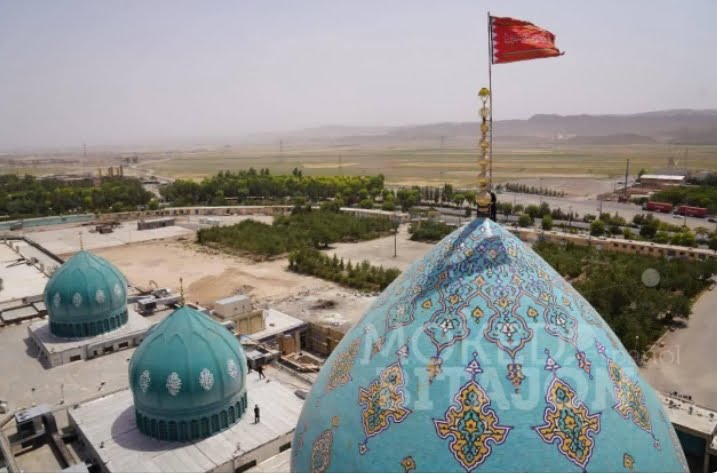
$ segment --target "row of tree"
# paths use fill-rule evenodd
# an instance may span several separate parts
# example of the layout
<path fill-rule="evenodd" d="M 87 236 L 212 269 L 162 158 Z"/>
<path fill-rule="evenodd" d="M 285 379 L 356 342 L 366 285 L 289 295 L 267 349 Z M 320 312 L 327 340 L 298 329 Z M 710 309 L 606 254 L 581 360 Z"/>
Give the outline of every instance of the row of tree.
<path fill-rule="evenodd" d="M 502 184 L 498 184 L 495 189 L 499 191 L 503 189 L 512 192 L 528 194 L 534 194 L 553 197 L 562 197 L 566 196 L 564 191 L 543 187 L 528 186 L 528 185 L 520 183 L 506 183 Z"/>
<path fill-rule="evenodd" d="M 366 260 L 354 265 L 351 261 L 345 262 L 343 258 L 339 259 L 335 254 L 331 257 L 313 248 L 303 247 L 293 251 L 289 255 L 289 269 L 295 272 L 314 276 L 366 292 L 376 292 L 383 291 L 400 274 L 400 270 L 393 268 L 385 269 L 381 266 L 377 267 L 372 265 Z"/>
<path fill-rule="evenodd" d="M 50 178 L 41 179 L 28 175 L 21 177 L 14 174 L 0 175 L 0 215 L 6 215 L 10 218 L 17 218 L 88 212 L 114 212 L 135 210 L 139 207 L 150 206 L 154 207 L 158 204 L 151 193 L 145 190 L 138 179 L 129 177 L 103 178 L 97 185 L 92 178 L 73 181 L 66 181 Z"/>
<path fill-rule="evenodd" d="M 279 255 L 302 247 L 325 248 L 334 242 L 370 240 L 390 233 L 394 228 L 394 224 L 388 219 L 371 217 L 359 218 L 346 213 L 338 212 L 329 209 L 313 210 L 309 206 L 303 207 L 297 206 L 290 216 L 280 216 L 275 218 L 272 226 L 249 219 L 231 226 L 216 226 L 198 230 L 197 235 L 198 242 L 202 244 L 218 244 L 225 248 L 247 252 L 260 257 L 269 257 Z"/>
<path fill-rule="evenodd" d="M 384 190 L 384 175 L 372 176 L 305 176 L 297 169 L 290 175 L 272 175 L 268 169 L 256 170 L 252 168 L 246 171 L 223 171 L 198 183 L 190 180 L 177 180 L 161 187 L 160 192 L 164 199 L 178 206 L 203 204 L 204 205 L 225 205 L 230 200 L 240 203 L 260 201 L 267 202 L 284 202 L 301 198 L 310 202 L 317 202 L 329 199 L 338 199 L 347 205 L 354 205 L 366 199 L 375 200 Z"/>
<path fill-rule="evenodd" d="M 710 279 L 717 271 L 717 261 L 711 259 L 704 261 L 669 260 L 662 258 L 603 251 L 590 247 L 575 246 L 571 244 L 563 246 L 547 242 L 539 242 L 532 247 L 557 271 L 571 280 L 574 286 L 590 303 L 606 321 L 628 349 L 642 351 L 655 341 L 676 318 L 686 318 L 690 316 L 693 299 L 710 284 Z M 646 286 L 642 277 L 647 269 L 657 270 L 659 281 L 655 286 Z"/>
<path fill-rule="evenodd" d="M 410 240 L 428 242 L 437 242 L 441 240 L 446 236 L 452 232 L 455 228 L 445 223 L 431 219 L 423 221 L 412 222 L 409 227 Z"/>

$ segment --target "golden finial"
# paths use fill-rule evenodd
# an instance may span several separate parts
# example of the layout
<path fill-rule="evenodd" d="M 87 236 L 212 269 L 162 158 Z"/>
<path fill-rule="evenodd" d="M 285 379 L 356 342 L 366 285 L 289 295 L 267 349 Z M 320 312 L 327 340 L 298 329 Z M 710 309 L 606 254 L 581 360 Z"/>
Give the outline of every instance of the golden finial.
<path fill-rule="evenodd" d="M 179 282 L 180 280 L 180 297 L 181 305 L 184 306 L 185 302 L 183 287 L 183 278 L 180 277 Z"/>
<path fill-rule="evenodd" d="M 492 202 L 491 187 L 491 175 L 490 170 L 492 157 L 491 154 L 491 138 L 489 134 L 491 126 L 491 115 L 488 101 L 490 97 L 491 93 L 488 88 L 482 87 L 478 94 L 481 101 L 481 106 L 479 113 L 481 120 L 478 147 L 479 156 L 478 163 L 480 170 L 478 176 L 478 192 L 476 196 L 477 210 L 478 215 L 485 217 L 490 216 L 490 207 Z"/>
<path fill-rule="evenodd" d="M 80 250 L 84 250 L 82 233 L 80 230 L 79 235 Z"/>

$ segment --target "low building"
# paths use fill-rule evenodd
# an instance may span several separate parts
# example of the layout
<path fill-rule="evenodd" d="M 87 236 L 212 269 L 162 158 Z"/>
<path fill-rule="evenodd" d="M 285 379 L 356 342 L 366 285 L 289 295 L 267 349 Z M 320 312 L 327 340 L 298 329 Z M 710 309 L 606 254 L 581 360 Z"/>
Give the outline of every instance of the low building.
<path fill-rule="evenodd" d="M 175 225 L 175 218 L 171 217 L 160 218 L 147 220 L 141 220 L 137 222 L 137 230 L 141 231 L 142 230 L 155 229 L 165 227 L 169 227 Z"/>
<path fill-rule="evenodd" d="M 678 396 L 662 394 L 662 401 L 676 432 L 690 467 L 691 472 L 717 472 L 717 412 L 695 404 L 690 401 Z"/>
<path fill-rule="evenodd" d="M 106 354 L 138 346 L 152 326 L 147 320 L 132 309 L 128 309 L 128 318 L 127 323 L 112 331 L 96 335 L 91 337 L 77 338 L 60 337 L 53 334 L 50 329 L 50 325 L 47 319 L 31 323 L 28 327 L 29 342 L 39 350 L 39 360 L 49 368 L 55 367 L 72 362 L 96 358 Z"/>
<path fill-rule="evenodd" d="M 639 182 L 641 186 L 650 186 L 659 187 L 674 186 L 684 184 L 686 181 L 686 177 L 683 175 L 670 175 L 644 174 L 639 178 Z"/>
<path fill-rule="evenodd" d="M 246 295 L 237 295 L 225 298 L 216 301 L 214 307 L 214 313 L 223 319 L 233 319 L 248 312 L 252 311 L 253 308 L 250 297 Z"/>
<path fill-rule="evenodd" d="M 213 319 L 194 309 L 184 306 L 162 321 L 136 350 L 129 364 L 129 388 L 68 409 L 69 422 L 83 445 L 86 459 L 95 469 L 106 472 L 243 472 L 290 448 L 303 401 L 295 392 L 295 387 L 274 378 L 270 384 L 248 374 L 245 354 L 238 340 Z M 260 418 L 255 417 L 254 406 L 259 406 Z"/>
<path fill-rule="evenodd" d="M 305 344 L 302 344 L 302 339 L 308 330 L 308 324 L 299 319 L 277 310 L 271 308 L 263 311 L 263 317 L 265 324 L 265 329 L 254 333 L 250 335 L 251 339 L 261 343 L 272 345 L 279 349 L 283 355 L 295 352 L 300 352 Z"/>
<path fill-rule="evenodd" d="M 44 288 L 44 305 L 48 314 L 48 319 L 32 323 L 28 327 L 29 340 L 39 349 L 39 358 L 46 366 L 53 367 L 75 361 L 90 359 L 108 353 L 138 345 L 151 326 L 145 319 L 127 306 L 127 282 L 119 270 L 106 260 L 83 250 L 77 253 L 63 264 L 53 275 Z"/>

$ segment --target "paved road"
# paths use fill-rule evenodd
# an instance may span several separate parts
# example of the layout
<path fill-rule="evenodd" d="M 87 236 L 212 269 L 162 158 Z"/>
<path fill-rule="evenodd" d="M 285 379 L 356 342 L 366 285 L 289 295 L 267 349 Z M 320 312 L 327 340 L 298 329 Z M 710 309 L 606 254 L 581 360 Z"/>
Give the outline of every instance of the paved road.
<path fill-rule="evenodd" d="M 565 198 L 543 197 L 536 195 L 506 192 L 497 195 L 499 202 L 514 202 L 518 204 L 527 205 L 533 204 L 538 206 L 542 202 L 548 203 L 551 208 L 559 208 L 568 213 L 571 205 L 573 212 L 577 212 L 581 217 L 587 213 L 597 215 L 600 208 L 600 202 L 596 199 L 574 198 Z M 612 214 L 616 212 L 630 222 L 635 215 L 646 213 L 640 207 L 633 204 L 608 201 L 603 201 L 602 206 L 603 212 L 608 212 Z M 693 218 L 688 217 L 686 221 L 687 225 L 691 228 L 702 226 L 706 227 L 711 230 L 715 230 L 717 227 L 714 223 L 709 223 L 707 219 Z M 684 217 L 674 218 L 671 214 L 653 213 L 655 217 L 668 223 L 680 225 L 684 222 Z"/>
<path fill-rule="evenodd" d="M 691 395 L 696 403 L 713 409 L 717 408 L 717 368 L 714 364 L 717 360 L 717 310 L 717 288 L 702 294 L 693 308 L 693 313 L 688 322 L 688 327 L 668 334 L 663 339 L 664 345 L 655 356 L 641 371 L 654 388 L 666 392 L 677 391 L 682 394 Z"/>

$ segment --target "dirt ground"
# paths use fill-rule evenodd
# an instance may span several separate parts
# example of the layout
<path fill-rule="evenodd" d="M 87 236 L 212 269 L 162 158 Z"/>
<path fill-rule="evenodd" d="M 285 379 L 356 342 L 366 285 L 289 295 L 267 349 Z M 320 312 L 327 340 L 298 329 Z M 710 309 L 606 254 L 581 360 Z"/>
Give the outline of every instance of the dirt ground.
<path fill-rule="evenodd" d="M 404 224 L 400 227 L 396 242 L 396 257 L 394 257 L 394 236 L 390 236 L 357 243 L 341 243 L 333 244 L 331 249 L 324 252 L 329 255 L 335 254 L 340 258 L 354 262 L 359 262 L 365 259 L 375 266 L 382 266 L 386 268 L 394 267 L 403 271 L 412 263 L 427 253 L 435 245 L 426 243 L 409 240 L 408 225 Z"/>
<path fill-rule="evenodd" d="M 151 279 L 161 287 L 179 289 L 179 278 L 182 278 L 186 299 L 212 309 L 216 300 L 239 293 L 250 295 L 257 308 L 272 307 L 308 321 L 322 322 L 334 326 L 349 327 L 358 320 L 370 303 L 374 300 L 374 296 L 362 294 L 323 280 L 287 271 L 287 258 L 261 262 L 204 248 L 188 241 L 166 240 L 154 242 L 147 242 L 96 250 L 97 254 L 109 260 L 121 270 L 133 285 L 148 286 Z M 329 308 L 316 307 L 318 301 L 333 301 Z"/>
<path fill-rule="evenodd" d="M 202 305 L 211 307 L 216 299 L 242 292 L 259 299 L 269 296 L 284 295 L 300 288 L 311 288 L 325 284 L 322 280 L 286 272 L 287 260 L 281 259 L 257 263 L 247 259 L 204 248 L 189 241 L 165 240 L 156 242 L 148 242 L 97 250 L 96 253 L 114 263 L 125 275 L 133 285 L 146 286 L 150 280 L 154 281 L 161 287 L 179 289 L 179 278 L 183 279 L 185 296 L 191 301 L 197 301 Z"/>

